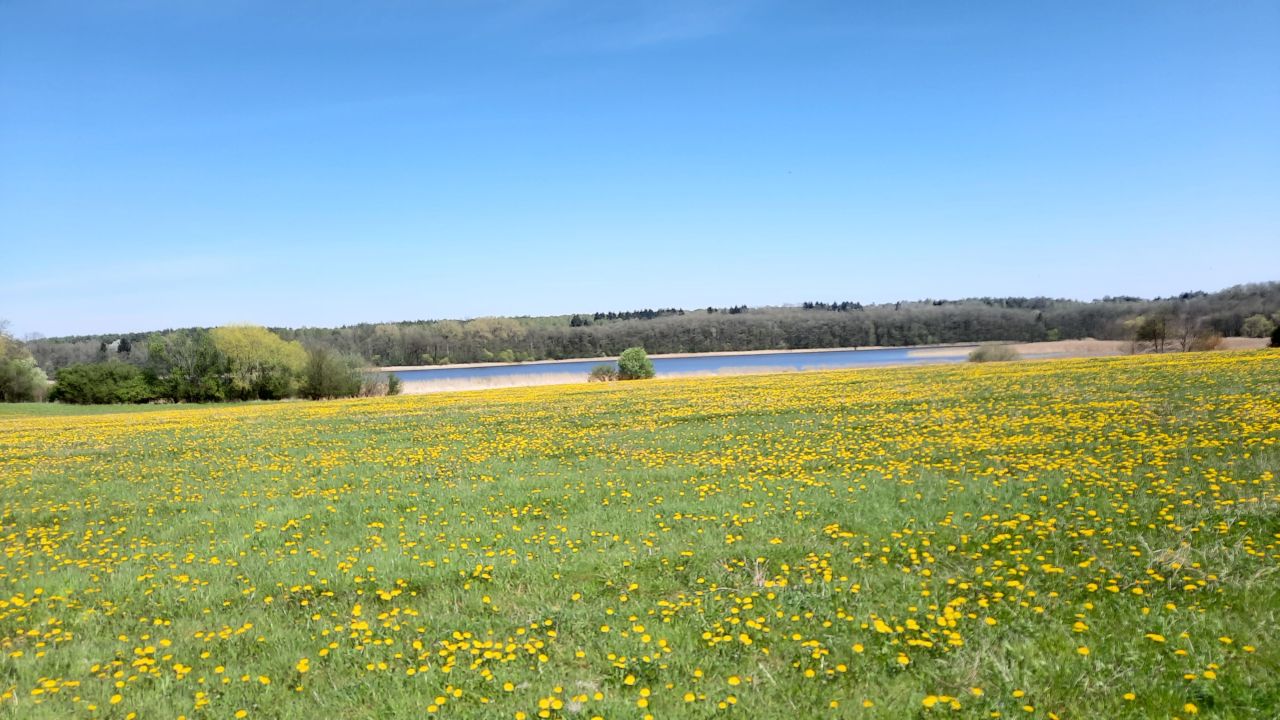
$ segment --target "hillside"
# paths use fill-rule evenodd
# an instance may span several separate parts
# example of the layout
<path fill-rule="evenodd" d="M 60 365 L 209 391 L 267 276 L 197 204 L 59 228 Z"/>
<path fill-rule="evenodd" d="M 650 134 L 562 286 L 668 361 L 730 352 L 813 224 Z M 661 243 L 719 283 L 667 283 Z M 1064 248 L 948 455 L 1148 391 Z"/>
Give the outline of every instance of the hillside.
<path fill-rule="evenodd" d="M 1158 317 L 1171 339 L 1202 332 L 1234 337 L 1242 333 L 1249 316 L 1280 314 L 1280 281 L 1237 286 L 1216 292 L 1190 292 L 1171 298 L 1110 297 L 1088 302 L 1037 297 L 977 298 L 958 300 L 932 300 L 866 305 L 847 301 L 803 303 L 797 306 L 643 310 L 555 316 L 412 321 L 327 328 L 273 328 L 282 338 L 323 345 L 365 358 L 370 364 L 387 366 L 601 357 L 615 355 L 627 347 L 641 345 L 651 353 L 664 353 L 911 345 L 991 341 L 1032 342 L 1063 339 L 1094 338 L 1112 340 L 1132 338 L 1136 319 Z M 148 332 L 133 333 L 39 339 L 26 344 L 41 366 L 50 373 L 75 362 L 90 362 L 107 355 L 145 364 Z"/>

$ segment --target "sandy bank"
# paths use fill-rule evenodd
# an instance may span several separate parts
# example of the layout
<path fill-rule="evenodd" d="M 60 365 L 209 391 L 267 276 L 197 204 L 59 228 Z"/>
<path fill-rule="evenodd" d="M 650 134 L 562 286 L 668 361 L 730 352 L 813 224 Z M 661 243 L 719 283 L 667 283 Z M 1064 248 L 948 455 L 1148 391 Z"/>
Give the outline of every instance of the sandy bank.
<path fill-rule="evenodd" d="M 1088 339 L 1067 340 L 1012 344 L 1014 348 L 1023 357 L 1095 357 L 1126 354 L 1129 348 L 1129 343 L 1121 341 L 1098 340 L 1090 338 Z M 908 356 L 914 358 L 965 358 L 974 346 L 970 345 L 965 347 L 947 347 L 912 349 L 908 352 Z"/>

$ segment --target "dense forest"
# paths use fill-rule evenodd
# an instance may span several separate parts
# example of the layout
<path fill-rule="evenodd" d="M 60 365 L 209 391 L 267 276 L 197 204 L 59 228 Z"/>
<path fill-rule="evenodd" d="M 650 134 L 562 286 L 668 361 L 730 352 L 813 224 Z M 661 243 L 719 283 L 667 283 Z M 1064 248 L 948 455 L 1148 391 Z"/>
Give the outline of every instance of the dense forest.
<path fill-rule="evenodd" d="M 1167 298 L 1108 297 L 1090 302 L 1045 298 L 975 298 L 960 300 L 931 300 L 865 305 L 851 301 L 806 302 L 798 306 L 749 308 L 745 306 L 691 310 L 673 309 L 603 312 L 560 316 L 417 321 L 324 328 L 271 328 L 281 339 L 311 348 L 320 346 L 343 356 L 361 358 L 373 365 L 388 366 L 601 357 L 618 355 L 626 347 L 641 346 L 651 353 L 661 353 L 913 345 L 964 342 L 1007 341 L 1023 342 L 1073 338 L 1130 339 L 1143 333 L 1159 335 L 1160 344 L 1195 335 L 1270 335 L 1280 308 L 1280 281 L 1236 286 L 1215 293 L 1191 292 Z M 113 359 L 145 367 L 157 365 L 148 353 L 157 348 L 170 348 L 178 339 L 198 337 L 201 329 L 55 338 L 27 338 L 25 347 L 49 376 L 69 365 Z"/>

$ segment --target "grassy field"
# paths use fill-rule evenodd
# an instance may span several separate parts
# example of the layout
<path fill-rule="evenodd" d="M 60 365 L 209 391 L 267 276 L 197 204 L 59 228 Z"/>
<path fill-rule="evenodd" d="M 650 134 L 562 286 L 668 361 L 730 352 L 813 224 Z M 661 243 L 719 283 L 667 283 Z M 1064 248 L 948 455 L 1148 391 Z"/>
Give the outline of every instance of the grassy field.
<path fill-rule="evenodd" d="M 555 387 L 337 402 L 153 409 L 137 413 L 0 416 L 0 718 L 282 718 L 469 717 L 482 718 L 1135 717 L 1277 717 L 1280 695 L 1280 353 L 1262 351 L 815 373 Z"/>

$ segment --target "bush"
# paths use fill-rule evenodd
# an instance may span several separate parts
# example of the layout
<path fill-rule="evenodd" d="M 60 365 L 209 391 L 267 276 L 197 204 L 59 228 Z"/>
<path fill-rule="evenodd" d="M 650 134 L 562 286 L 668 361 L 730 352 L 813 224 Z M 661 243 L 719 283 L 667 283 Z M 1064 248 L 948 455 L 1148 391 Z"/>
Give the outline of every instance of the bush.
<path fill-rule="evenodd" d="M 393 373 L 388 375 L 387 380 L 387 388 L 386 395 L 391 396 L 402 394 L 403 384 L 400 378 Z"/>
<path fill-rule="evenodd" d="M 302 396 L 311 399 L 351 397 L 361 393 L 363 379 L 359 363 L 348 357 L 343 356 L 325 347 L 316 347 L 308 350 L 307 363 L 303 372 Z"/>
<path fill-rule="evenodd" d="M 1280 326 L 1276 326 L 1278 327 L 1272 332 L 1270 340 L 1270 347 L 1275 348 L 1280 348 Z"/>
<path fill-rule="evenodd" d="M 1260 314 L 1255 314 L 1245 319 L 1242 328 L 1242 332 L 1245 337 L 1262 338 L 1270 336 L 1277 327 L 1266 315 Z"/>
<path fill-rule="evenodd" d="M 1013 361 L 1021 359 L 1020 355 L 1011 345 L 991 343 L 983 345 L 973 350 L 968 357 L 969 362 L 994 362 Z"/>
<path fill-rule="evenodd" d="M 22 402 L 43 400 L 48 390 L 48 378 L 27 349 L 7 332 L 6 323 L 0 320 L 0 402 Z"/>
<path fill-rule="evenodd" d="M 601 364 L 592 368 L 588 377 L 588 382 L 609 382 L 619 380 L 619 372 L 616 366 L 611 364 Z"/>
<path fill-rule="evenodd" d="M 121 362 L 108 362 L 74 365 L 58 370 L 56 377 L 56 384 L 50 396 L 51 400 L 75 404 L 99 404 L 144 403 L 156 397 L 142 370 L 133 365 Z"/>
<path fill-rule="evenodd" d="M 623 351 L 618 360 L 618 379 L 625 380 L 647 379 L 655 376 L 654 366 L 642 347 L 632 347 Z"/>
<path fill-rule="evenodd" d="M 48 377 L 31 356 L 10 358 L 0 357 L 0 402 L 21 402 L 40 401 L 44 399 L 48 389 Z"/>

